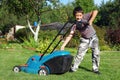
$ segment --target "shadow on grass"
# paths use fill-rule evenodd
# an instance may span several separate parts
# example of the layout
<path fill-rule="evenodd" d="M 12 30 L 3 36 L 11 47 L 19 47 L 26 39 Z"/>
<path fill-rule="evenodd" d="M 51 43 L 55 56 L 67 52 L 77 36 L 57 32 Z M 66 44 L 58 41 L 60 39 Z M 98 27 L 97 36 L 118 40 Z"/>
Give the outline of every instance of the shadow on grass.
<path fill-rule="evenodd" d="M 80 66 L 78 67 L 84 70 L 89 72 L 93 72 L 93 71 L 82 66 Z"/>

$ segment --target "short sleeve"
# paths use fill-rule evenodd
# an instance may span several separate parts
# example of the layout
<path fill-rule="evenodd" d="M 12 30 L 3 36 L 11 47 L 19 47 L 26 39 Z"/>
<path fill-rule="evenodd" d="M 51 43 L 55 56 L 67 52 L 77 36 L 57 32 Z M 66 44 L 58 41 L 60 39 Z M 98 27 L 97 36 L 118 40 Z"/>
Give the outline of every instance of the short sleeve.
<path fill-rule="evenodd" d="M 91 13 L 87 13 L 83 15 L 83 19 L 87 20 L 88 22 L 91 16 Z"/>
<path fill-rule="evenodd" d="M 76 28 L 76 25 L 72 25 L 74 26 L 71 28 L 71 31 L 72 33 L 75 32 Z"/>

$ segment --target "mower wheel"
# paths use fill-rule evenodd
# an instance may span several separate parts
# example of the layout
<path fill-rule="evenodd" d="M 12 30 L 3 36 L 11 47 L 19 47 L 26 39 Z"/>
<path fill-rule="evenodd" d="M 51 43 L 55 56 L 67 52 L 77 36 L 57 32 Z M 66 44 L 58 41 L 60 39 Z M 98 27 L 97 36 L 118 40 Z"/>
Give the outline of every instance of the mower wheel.
<path fill-rule="evenodd" d="M 41 68 L 38 72 L 39 75 L 43 75 L 44 76 L 49 74 L 47 69 L 45 68 Z"/>
<path fill-rule="evenodd" d="M 20 68 L 20 66 L 14 66 L 13 69 L 13 71 L 17 73 L 21 71 Z"/>

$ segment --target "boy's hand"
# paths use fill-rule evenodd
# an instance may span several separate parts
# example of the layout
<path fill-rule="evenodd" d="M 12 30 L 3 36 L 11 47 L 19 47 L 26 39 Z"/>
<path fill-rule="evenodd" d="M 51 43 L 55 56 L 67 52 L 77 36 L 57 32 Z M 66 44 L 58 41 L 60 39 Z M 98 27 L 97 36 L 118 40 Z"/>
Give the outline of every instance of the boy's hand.
<path fill-rule="evenodd" d="M 64 50 L 64 49 L 63 45 L 60 50 Z"/>

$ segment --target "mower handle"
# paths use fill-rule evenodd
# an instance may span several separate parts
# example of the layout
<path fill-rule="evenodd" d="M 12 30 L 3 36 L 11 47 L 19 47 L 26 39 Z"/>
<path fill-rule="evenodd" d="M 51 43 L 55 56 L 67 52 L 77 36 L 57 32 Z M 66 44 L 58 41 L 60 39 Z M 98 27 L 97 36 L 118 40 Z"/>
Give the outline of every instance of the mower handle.
<path fill-rule="evenodd" d="M 50 47 L 56 39 L 58 36 L 68 23 L 72 23 L 72 25 L 63 36 L 64 39 L 65 36 L 69 31 L 75 23 L 74 21 L 67 21 L 64 25 L 60 30 L 53 40 L 52 41 L 45 51 L 44 51 L 39 60 L 43 59 L 42 58 Z M 53 52 L 58 45 L 62 40 L 61 38 L 60 41 L 58 43 L 51 52 L 50 54 Z"/>

